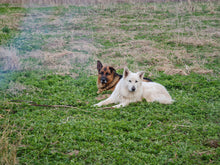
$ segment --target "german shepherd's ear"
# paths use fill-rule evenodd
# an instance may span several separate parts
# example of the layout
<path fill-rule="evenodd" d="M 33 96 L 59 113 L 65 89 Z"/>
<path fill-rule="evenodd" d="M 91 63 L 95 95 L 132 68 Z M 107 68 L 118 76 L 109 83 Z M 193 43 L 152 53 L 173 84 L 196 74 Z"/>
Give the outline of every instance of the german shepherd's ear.
<path fill-rule="evenodd" d="M 116 71 L 113 67 L 109 67 L 109 68 L 111 72 L 112 73 L 116 73 Z"/>
<path fill-rule="evenodd" d="M 130 72 L 128 68 L 126 67 L 125 66 L 123 74 L 123 78 L 126 78 L 129 74 Z"/>
<path fill-rule="evenodd" d="M 143 81 L 144 75 L 145 73 L 142 71 L 136 73 L 139 75 L 140 79 L 142 79 Z"/>
<path fill-rule="evenodd" d="M 98 73 L 100 71 L 103 66 L 101 62 L 98 60 L 97 63 L 97 67 Z"/>

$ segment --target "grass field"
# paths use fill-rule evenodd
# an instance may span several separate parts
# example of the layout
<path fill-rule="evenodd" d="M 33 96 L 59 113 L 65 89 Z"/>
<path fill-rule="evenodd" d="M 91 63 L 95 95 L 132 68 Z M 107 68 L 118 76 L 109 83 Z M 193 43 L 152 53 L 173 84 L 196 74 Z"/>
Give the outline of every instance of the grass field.
<path fill-rule="evenodd" d="M 169 2 L 170 3 L 154 3 L 138 4 L 129 3 L 99 4 L 88 6 L 38 6 L 25 8 L 11 5 L 0 5 L 0 131 L 0 164 L 194 164 L 220 164 L 220 158 L 220 91 L 219 65 L 220 35 L 220 2 L 199 2 L 190 4 Z M 97 108 L 91 107 L 103 96 L 97 94 L 96 80 L 97 78 L 96 63 L 97 58 L 105 64 L 113 65 L 121 74 L 125 65 L 132 71 L 144 70 L 149 78 L 164 85 L 168 90 L 175 102 L 171 105 L 164 105 L 157 103 L 138 102 L 121 109 Z"/>

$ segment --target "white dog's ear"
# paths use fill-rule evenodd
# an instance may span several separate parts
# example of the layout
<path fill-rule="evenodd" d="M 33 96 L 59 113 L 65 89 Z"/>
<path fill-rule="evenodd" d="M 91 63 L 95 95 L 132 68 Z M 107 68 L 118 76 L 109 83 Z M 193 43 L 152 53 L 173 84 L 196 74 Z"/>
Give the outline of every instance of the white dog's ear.
<path fill-rule="evenodd" d="M 126 78 L 129 74 L 130 72 L 128 68 L 126 67 L 124 68 L 123 77 Z"/>
<path fill-rule="evenodd" d="M 137 73 L 139 75 L 140 79 L 143 79 L 144 77 L 145 72 L 141 71 Z"/>

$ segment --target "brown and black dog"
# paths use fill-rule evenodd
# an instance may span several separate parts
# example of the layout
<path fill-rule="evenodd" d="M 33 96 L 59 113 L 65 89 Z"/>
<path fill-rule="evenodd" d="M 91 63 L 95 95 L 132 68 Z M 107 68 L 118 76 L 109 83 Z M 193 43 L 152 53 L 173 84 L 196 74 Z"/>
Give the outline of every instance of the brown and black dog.
<path fill-rule="evenodd" d="M 116 73 L 116 71 L 113 67 L 109 66 L 103 66 L 101 62 L 98 59 L 97 64 L 98 75 L 97 84 L 98 90 L 97 92 L 98 94 L 104 91 L 109 90 L 114 91 L 115 88 L 117 84 L 122 77 L 122 75 Z M 152 80 L 148 78 L 144 78 L 144 81 L 148 82 L 152 82 Z"/>

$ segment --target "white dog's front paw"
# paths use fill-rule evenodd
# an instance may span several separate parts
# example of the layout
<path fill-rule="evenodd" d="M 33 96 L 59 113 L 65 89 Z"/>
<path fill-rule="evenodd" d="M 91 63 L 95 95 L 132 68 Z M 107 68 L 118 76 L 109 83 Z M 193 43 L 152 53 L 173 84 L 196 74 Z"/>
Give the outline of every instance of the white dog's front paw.
<path fill-rule="evenodd" d="M 93 107 L 99 107 L 103 106 L 99 103 L 95 104 L 94 103 Z"/>
<path fill-rule="evenodd" d="M 123 107 L 121 104 L 119 104 L 111 107 L 115 108 L 118 108 Z"/>

